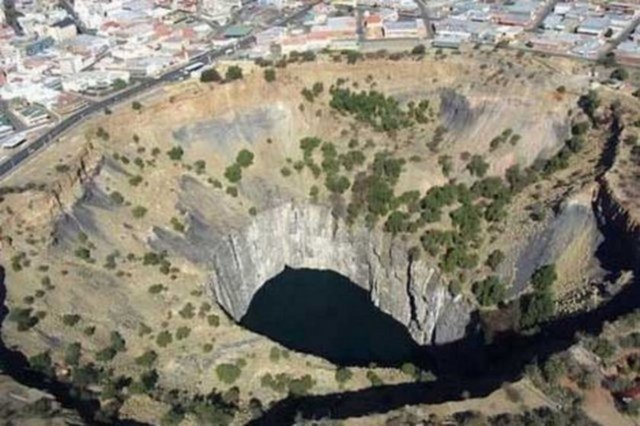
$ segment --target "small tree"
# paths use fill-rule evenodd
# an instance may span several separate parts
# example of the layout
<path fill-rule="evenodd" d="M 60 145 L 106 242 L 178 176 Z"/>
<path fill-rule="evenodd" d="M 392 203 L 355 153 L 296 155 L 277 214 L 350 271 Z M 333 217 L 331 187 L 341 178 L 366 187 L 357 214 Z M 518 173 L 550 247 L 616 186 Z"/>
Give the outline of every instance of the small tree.
<path fill-rule="evenodd" d="M 163 348 L 167 346 L 172 343 L 173 339 L 172 334 L 168 331 L 164 330 L 157 335 L 156 342 L 159 346 Z"/>
<path fill-rule="evenodd" d="M 242 69 L 238 66 L 233 65 L 233 66 L 228 67 L 225 74 L 225 80 L 230 81 L 238 80 L 243 78 L 243 74 Z"/>
<path fill-rule="evenodd" d="M 489 168 L 489 164 L 484 160 L 482 156 L 478 155 L 474 155 L 471 159 L 467 166 L 467 168 L 471 174 L 480 178 L 484 177 Z"/>
<path fill-rule="evenodd" d="M 225 170 L 224 175 L 231 183 L 235 183 L 239 182 L 242 178 L 242 170 L 241 166 L 236 163 L 232 164 L 234 165 L 228 166 Z"/>
<path fill-rule="evenodd" d="M 137 206 L 132 209 L 132 214 L 134 218 L 141 218 L 145 216 L 147 212 L 147 210 L 145 207 L 141 206 Z"/>
<path fill-rule="evenodd" d="M 77 366 L 79 362 L 81 355 L 81 346 L 79 342 L 75 342 L 68 345 L 65 350 L 64 359 L 65 363 L 71 366 Z"/>
<path fill-rule="evenodd" d="M 494 251 L 490 253 L 486 261 L 486 265 L 490 267 L 494 272 L 500 264 L 504 260 L 505 256 L 503 252 L 499 250 L 494 250 Z"/>
<path fill-rule="evenodd" d="M 264 77 L 267 82 L 271 82 L 275 81 L 276 77 L 276 73 L 275 69 L 271 68 L 269 68 L 264 70 Z"/>
<path fill-rule="evenodd" d="M 479 304 L 485 306 L 495 305 L 496 304 L 503 300 L 506 292 L 504 285 L 494 275 L 478 282 L 473 285 L 473 292 Z"/>
<path fill-rule="evenodd" d="M 411 52 L 414 55 L 424 55 L 426 51 L 426 49 L 424 45 L 422 44 L 421 44 L 414 46 L 414 47 Z"/>
<path fill-rule="evenodd" d="M 550 265 L 545 265 L 537 269 L 532 276 L 531 283 L 535 290 L 541 291 L 546 290 L 551 288 L 557 277 L 556 269 L 554 264 L 548 264 Z"/>
<path fill-rule="evenodd" d="M 142 108 L 142 104 L 138 101 L 133 101 L 132 104 L 132 109 L 136 111 L 140 111 Z"/>
<path fill-rule="evenodd" d="M 242 149 L 238 154 L 236 159 L 236 163 L 243 168 L 247 168 L 248 167 L 253 163 L 254 155 L 252 152 L 246 149 Z"/>
<path fill-rule="evenodd" d="M 219 73 L 215 68 L 211 68 L 211 69 L 204 70 L 201 72 L 200 79 L 201 82 L 218 82 L 222 81 L 222 77 Z"/>
<path fill-rule="evenodd" d="M 64 314 L 62 318 L 63 324 L 67 326 L 72 327 L 76 325 L 80 320 L 81 318 L 79 315 L 75 314 Z"/>
<path fill-rule="evenodd" d="M 125 200 L 123 195 L 119 192 L 117 191 L 113 191 L 110 195 L 111 200 L 116 204 L 119 205 L 123 204 Z"/>
<path fill-rule="evenodd" d="M 349 369 L 345 367 L 341 367 L 336 370 L 335 375 L 335 379 L 341 386 L 352 378 L 353 374 L 350 369 Z"/>
<path fill-rule="evenodd" d="M 119 78 L 114 80 L 113 85 L 114 89 L 119 91 L 125 88 L 126 88 L 127 84 L 125 81 Z"/>
<path fill-rule="evenodd" d="M 617 80 L 622 81 L 626 80 L 629 76 L 629 74 L 627 70 L 623 68 L 617 68 L 611 73 L 610 77 L 613 79 Z"/>
<path fill-rule="evenodd" d="M 233 384 L 241 374 L 241 369 L 237 365 L 228 363 L 219 364 L 216 368 L 216 374 L 221 382 L 228 384 Z"/>
<path fill-rule="evenodd" d="M 184 153 L 182 147 L 178 146 L 174 146 L 168 151 L 167 152 L 168 157 L 172 160 L 175 161 L 179 161 L 181 160 Z"/>

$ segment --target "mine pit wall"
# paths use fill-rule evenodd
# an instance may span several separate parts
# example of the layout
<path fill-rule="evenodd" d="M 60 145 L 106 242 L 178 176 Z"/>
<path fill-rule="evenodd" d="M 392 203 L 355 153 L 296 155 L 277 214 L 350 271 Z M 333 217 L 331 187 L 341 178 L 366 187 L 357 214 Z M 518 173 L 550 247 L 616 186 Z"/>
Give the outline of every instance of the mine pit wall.
<path fill-rule="evenodd" d="M 594 203 L 594 208 L 599 224 L 601 232 L 608 234 L 608 238 L 614 238 L 618 241 L 618 245 L 625 248 L 624 252 L 626 259 L 621 259 L 625 265 L 627 269 L 638 270 L 640 266 L 640 226 L 625 207 L 620 203 L 606 178 L 601 179 L 599 188 Z"/>
<path fill-rule="evenodd" d="M 285 267 L 332 270 L 343 275 L 368 292 L 372 301 L 378 308 L 406 326 L 415 341 L 422 345 L 446 343 L 462 338 L 470 321 L 471 305 L 459 298 L 454 298 L 442 281 L 436 268 L 419 259 L 411 259 L 406 244 L 381 232 L 367 229 L 363 226 L 349 226 L 341 219 L 334 217 L 330 208 L 322 205 L 287 203 L 260 213 L 246 227 L 231 233 L 220 239 L 212 257 L 214 273 L 210 285 L 219 303 L 238 323 L 246 313 L 253 297 L 263 284 L 280 273 Z"/>

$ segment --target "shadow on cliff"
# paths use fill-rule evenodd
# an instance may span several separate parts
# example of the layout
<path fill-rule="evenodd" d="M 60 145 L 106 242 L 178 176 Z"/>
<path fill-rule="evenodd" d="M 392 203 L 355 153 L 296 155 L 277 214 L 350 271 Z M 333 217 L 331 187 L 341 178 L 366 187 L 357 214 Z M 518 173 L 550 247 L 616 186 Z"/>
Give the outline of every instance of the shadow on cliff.
<path fill-rule="evenodd" d="M 285 270 L 262 286 L 253 298 L 246 314 L 240 324 L 253 331 L 266 336 L 294 350 L 319 356 L 339 365 L 368 365 L 372 363 L 386 366 L 397 365 L 419 358 L 422 352 L 403 325 L 374 306 L 370 299 L 368 292 L 336 272 L 325 270 L 297 269 L 285 268 Z"/>

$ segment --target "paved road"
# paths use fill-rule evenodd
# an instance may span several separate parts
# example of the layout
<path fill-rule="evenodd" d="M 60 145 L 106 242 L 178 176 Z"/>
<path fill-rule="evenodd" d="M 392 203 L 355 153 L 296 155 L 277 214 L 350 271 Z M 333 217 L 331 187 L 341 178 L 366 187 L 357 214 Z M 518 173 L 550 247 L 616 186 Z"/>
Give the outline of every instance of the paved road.
<path fill-rule="evenodd" d="M 211 50 L 195 56 L 188 62 L 176 69 L 169 71 L 157 78 L 144 80 L 138 84 L 124 91 L 98 102 L 94 103 L 66 118 L 27 146 L 14 154 L 0 165 L 0 179 L 5 177 L 35 153 L 43 148 L 48 146 L 62 134 L 83 121 L 90 116 L 122 102 L 140 95 L 144 92 L 168 82 L 177 81 L 184 77 L 184 69 L 197 62 L 203 62 L 210 63 L 216 59 L 226 55 L 230 47 L 233 51 L 245 49 L 253 42 L 254 37 L 250 35 L 236 41 L 232 46 Z M 270 26 L 279 26 L 298 19 L 306 14 L 317 2 L 314 2 L 289 15 L 275 19 Z"/>

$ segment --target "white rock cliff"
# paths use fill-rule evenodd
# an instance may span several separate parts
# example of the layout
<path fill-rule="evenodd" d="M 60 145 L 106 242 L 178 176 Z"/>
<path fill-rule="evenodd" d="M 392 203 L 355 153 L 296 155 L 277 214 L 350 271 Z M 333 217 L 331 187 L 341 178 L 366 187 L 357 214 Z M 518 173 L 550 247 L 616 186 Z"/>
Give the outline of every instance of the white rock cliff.
<path fill-rule="evenodd" d="M 356 226 L 349 227 L 344 221 L 333 216 L 330 207 L 320 205 L 287 203 L 262 212 L 253 218 L 246 227 L 235 229 L 211 239 L 215 246 L 211 248 L 211 265 L 214 272 L 210 285 L 219 303 L 236 321 L 240 321 L 248 309 L 253 297 L 263 284 L 283 271 L 284 267 L 330 270 L 340 273 L 370 293 L 371 300 L 378 308 L 406 326 L 415 340 L 421 344 L 444 343 L 462 338 L 470 321 L 471 306 L 460 298 L 454 298 L 441 281 L 436 268 L 419 259 L 411 259 L 405 244 L 383 233 Z"/>

